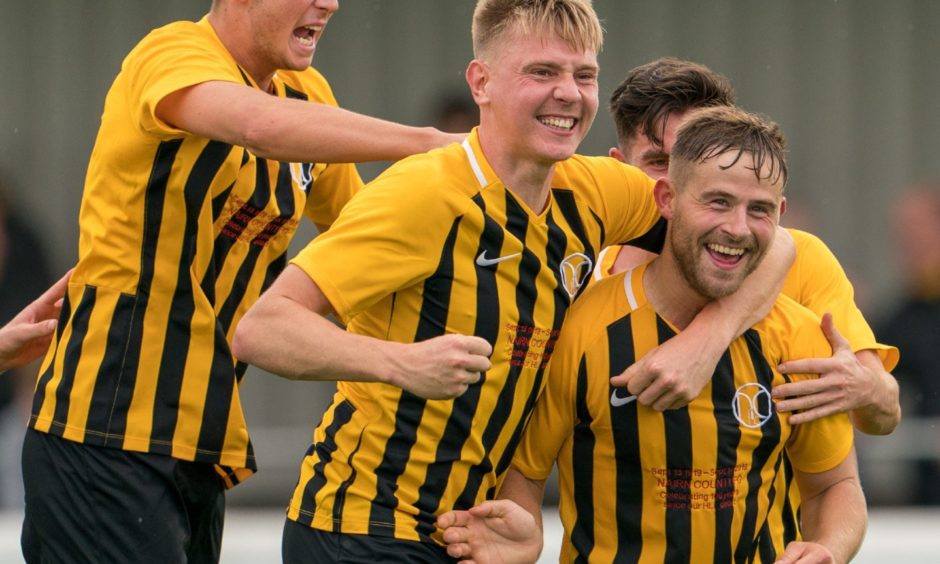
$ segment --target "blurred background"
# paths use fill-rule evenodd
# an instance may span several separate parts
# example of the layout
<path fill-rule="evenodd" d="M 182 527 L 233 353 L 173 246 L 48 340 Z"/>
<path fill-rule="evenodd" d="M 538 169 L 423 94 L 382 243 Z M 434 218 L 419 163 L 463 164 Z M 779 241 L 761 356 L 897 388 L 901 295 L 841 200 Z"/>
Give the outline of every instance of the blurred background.
<path fill-rule="evenodd" d="M 593 0 L 606 29 L 600 84 L 602 108 L 581 153 L 605 154 L 616 138 L 602 103 L 629 68 L 666 54 L 701 62 L 732 79 L 743 107 L 766 114 L 780 123 L 789 140 L 791 179 L 787 194 L 791 211 L 783 223 L 813 231 L 827 242 L 851 276 L 859 302 L 882 341 L 902 346 L 902 363 L 896 371 L 904 395 L 905 422 L 890 438 L 860 437 L 861 474 L 871 506 L 940 504 L 940 360 L 940 186 L 940 2 L 929 0 L 711 0 Z M 177 19 L 199 19 L 208 9 L 210 0 L 0 0 L 0 77 L 0 315 L 0 324 L 76 259 L 78 211 L 87 161 L 94 141 L 106 91 L 130 48 L 151 29 Z M 471 55 L 470 24 L 474 0 L 342 0 L 314 59 L 345 108 L 406 123 L 464 129 L 476 120 L 475 112 L 461 110 L 468 102 L 463 74 Z M 230 507 L 285 506 L 296 477 L 297 465 L 332 391 L 330 385 L 291 383 L 254 370 L 245 379 L 242 394 L 262 471 L 228 496 Z M 7 379 L 0 391 L 0 460 L 11 470 L 0 469 L 5 478 L 18 467 L 17 444 L 26 415 L 22 394 L 29 392 L 36 367 Z M 367 181 L 388 163 L 372 163 L 359 168 Z M 295 249 L 316 234 L 310 225 L 295 238 Z M 0 498 L 16 511 L 17 495 L 0 491 Z M 15 488 L 15 480 L 6 480 L 0 488 Z"/>

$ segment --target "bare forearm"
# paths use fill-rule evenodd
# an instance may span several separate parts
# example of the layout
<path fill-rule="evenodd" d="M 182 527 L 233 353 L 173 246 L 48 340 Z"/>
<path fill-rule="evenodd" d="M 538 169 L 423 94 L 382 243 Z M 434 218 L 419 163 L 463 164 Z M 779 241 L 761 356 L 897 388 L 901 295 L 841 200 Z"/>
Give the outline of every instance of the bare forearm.
<path fill-rule="evenodd" d="M 541 507 L 544 494 L 545 481 L 530 480 L 515 468 L 510 466 L 497 497 L 501 499 L 510 499 L 534 516 L 539 531 L 542 531 L 542 518 Z"/>
<path fill-rule="evenodd" d="M 216 81 L 204 83 L 170 94 L 161 101 L 156 110 L 157 116 L 174 127 L 205 137 L 244 147 L 260 157 L 289 162 L 359 162 L 381 160 L 395 160 L 458 140 L 460 136 L 443 133 L 431 127 L 411 127 L 322 104 L 275 97 L 237 84 Z"/>
<path fill-rule="evenodd" d="M 803 505 L 801 527 L 804 540 L 817 543 L 826 547 L 840 564 L 847 562 L 856 554 L 862 543 L 867 525 L 867 511 L 864 496 L 857 478 L 847 478 L 827 488 L 817 496 L 804 500 Z"/>
<path fill-rule="evenodd" d="M 383 160 L 396 160 L 443 145 L 447 137 L 435 128 L 408 126 L 321 104 L 297 103 L 288 112 L 274 107 L 268 116 L 260 116 L 255 122 L 256 128 L 246 132 L 245 146 L 259 156 L 281 161 L 328 162 L 361 162 Z"/>
<path fill-rule="evenodd" d="M 901 419 L 901 409 L 899 401 L 899 390 L 897 382 L 891 374 L 885 371 L 879 357 L 874 351 L 866 350 L 856 353 L 859 363 L 867 370 L 871 371 L 876 383 L 868 403 L 850 412 L 851 418 L 855 427 L 866 434 L 875 435 L 885 435 L 894 431 Z"/>
<path fill-rule="evenodd" d="M 318 313 L 309 310 L 284 297 L 270 296 L 262 299 L 245 317 L 239 325 L 233 343 L 233 349 L 239 360 L 250 363 L 270 372 L 289 379 L 304 380 L 388 381 L 388 372 L 394 364 L 389 349 L 397 344 L 347 332 L 334 325 Z"/>

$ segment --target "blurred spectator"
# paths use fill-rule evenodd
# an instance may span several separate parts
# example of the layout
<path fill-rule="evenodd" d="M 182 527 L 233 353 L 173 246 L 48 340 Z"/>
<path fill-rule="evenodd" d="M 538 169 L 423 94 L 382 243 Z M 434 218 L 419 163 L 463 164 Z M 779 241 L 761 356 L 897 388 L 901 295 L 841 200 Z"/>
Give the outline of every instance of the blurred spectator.
<path fill-rule="evenodd" d="M 2 192 L 0 192 L 0 326 L 4 325 L 40 294 L 52 281 L 43 250 L 28 218 L 16 213 Z M 17 369 L 12 369 L 0 376 L 0 508 L 23 507 L 23 494 L 20 461 L 21 446 L 29 413 L 29 400 L 37 369 L 37 362 Z"/>
<path fill-rule="evenodd" d="M 896 246 L 896 255 L 904 277 L 905 293 L 900 303 L 881 324 L 877 333 L 880 340 L 898 347 L 901 352 L 900 361 L 894 372 L 900 385 L 902 405 L 905 418 L 918 417 L 940 417 L 940 316 L 940 182 L 922 182 L 909 187 L 896 203 L 891 216 Z M 919 504 L 940 504 L 940 457 L 917 460 L 917 483 L 913 487 L 915 494 L 912 501 Z M 937 447 L 933 452 L 940 452 L 940 436 L 922 438 L 935 441 Z"/>

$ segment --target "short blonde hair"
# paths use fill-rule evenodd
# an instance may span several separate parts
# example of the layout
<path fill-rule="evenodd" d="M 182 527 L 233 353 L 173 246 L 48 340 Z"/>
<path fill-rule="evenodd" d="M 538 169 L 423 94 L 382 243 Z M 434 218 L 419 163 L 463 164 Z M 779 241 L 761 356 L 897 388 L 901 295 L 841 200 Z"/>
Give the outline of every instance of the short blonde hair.
<path fill-rule="evenodd" d="M 478 0 L 473 16 L 472 33 L 474 56 L 479 59 L 483 59 L 490 47 L 500 39 L 507 31 L 519 31 L 525 34 L 544 36 L 551 34 L 556 34 L 569 45 L 579 51 L 587 51 L 600 52 L 603 44 L 603 29 L 593 8 L 590 0 Z"/>

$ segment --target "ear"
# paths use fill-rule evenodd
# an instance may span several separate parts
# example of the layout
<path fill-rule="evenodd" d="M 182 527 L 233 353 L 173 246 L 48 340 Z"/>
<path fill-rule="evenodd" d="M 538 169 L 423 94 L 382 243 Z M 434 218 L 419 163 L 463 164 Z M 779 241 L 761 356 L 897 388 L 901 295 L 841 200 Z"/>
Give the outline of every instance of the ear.
<path fill-rule="evenodd" d="M 465 75 L 472 97 L 477 104 L 481 105 L 489 101 L 486 89 L 489 81 L 489 69 L 485 63 L 477 59 L 472 59 L 466 70 Z"/>
<path fill-rule="evenodd" d="M 617 147 L 611 147 L 608 153 L 609 157 L 613 158 L 621 162 L 625 163 L 627 162 L 624 155 L 621 150 Z"/>
<path fill-rule="evenodd" d="M 779 217 L 781 217 L 786 213 L 787 207 L 787 201 L 785 197 L 784 196 L 781 200 L 779 208 Z"/>
<path fill-rule="evenodd" d="M 667 220 L 671 220 L 673 215 L 673 206 L 676 199 L 676 195 L 674 187 L 668 177 L 663 177 L 656 181 L 653 191 L 654 198 L 662 216 Z"/>

